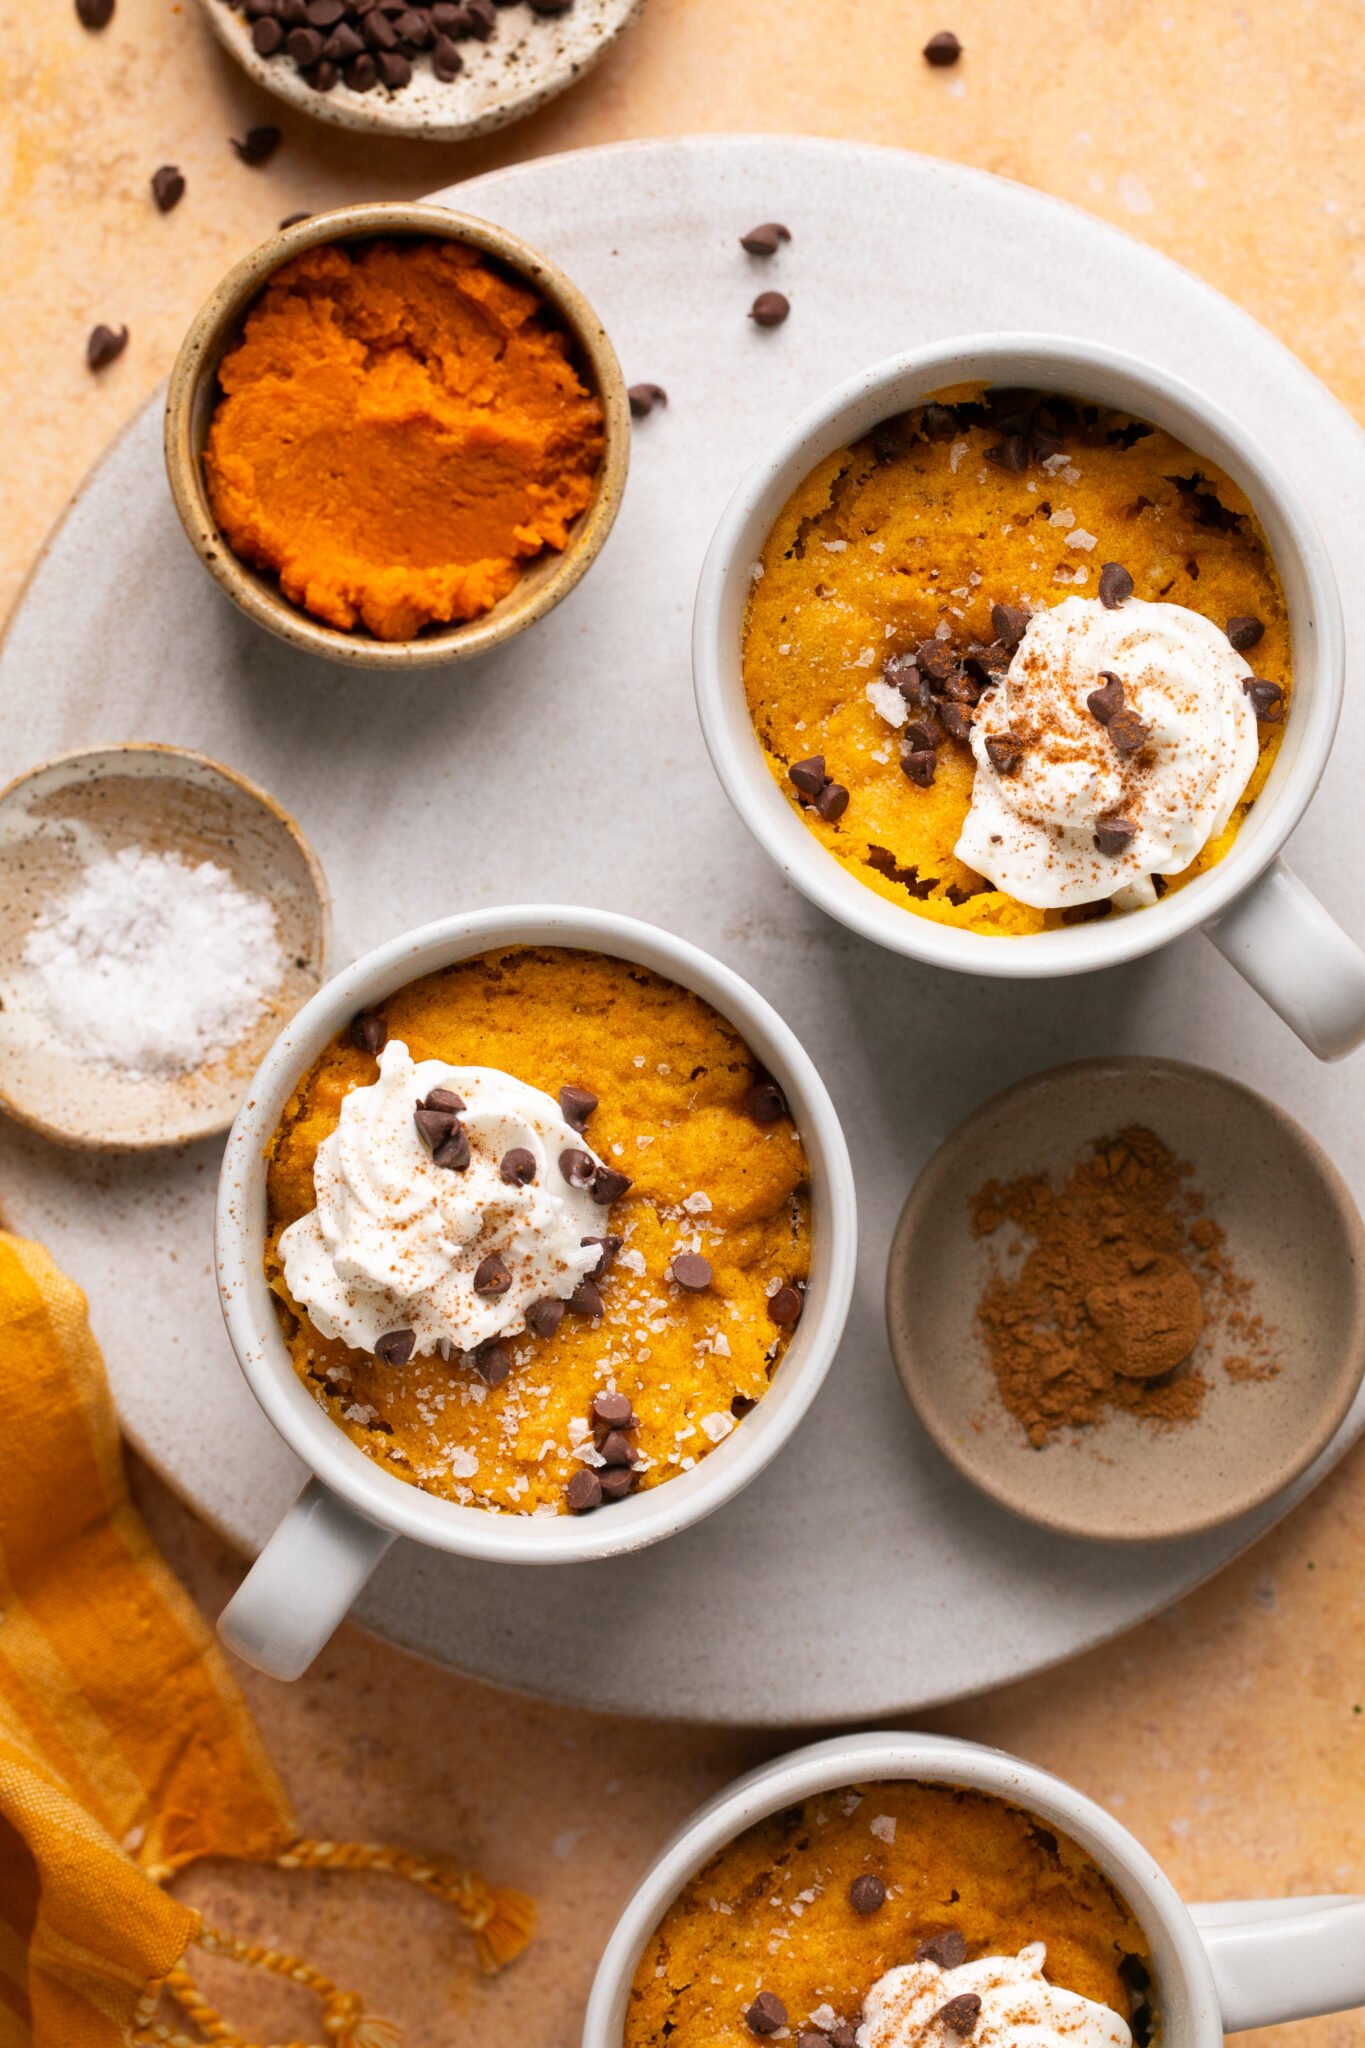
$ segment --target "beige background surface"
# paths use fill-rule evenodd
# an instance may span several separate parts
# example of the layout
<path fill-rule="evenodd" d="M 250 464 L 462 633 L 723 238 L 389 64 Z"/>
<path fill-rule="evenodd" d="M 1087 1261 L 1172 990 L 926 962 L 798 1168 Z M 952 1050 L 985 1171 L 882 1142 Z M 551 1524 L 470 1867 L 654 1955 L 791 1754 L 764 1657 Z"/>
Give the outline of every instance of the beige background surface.
<path fill-rule="evenodd" d="M 1365 36 L 1356 0 L 842 0 L 648 0 L 640 26 L 577 91 L 523 126 L 468 148 L 370 143 L 286 115 L 284 145 L 265 171 L 240 166 L 225 138 L 275 114 L 212 43 L 194 0 L 123 0 L 103 37 L 80 31 L 68 0 L 0 1 L 7 103 L 0 125 L 0 415 L 4 422 L 0 608 L 11 602 L 35 550 L 83 473 L 167 368 L 188 317 L 227 264 L 286 213 L 355 198 L 412 196 L 502 161 L 621 137 L 735 129 L 843 135 L 959 158 L 1071 199 L 1181 259 L 1275 330 L 1365 419 Z M 596 1956 L 620 1902 L 660 1841 L 706 1792 L 781 1742 L 606 1720 L 520 1702 L 389 1652 L 348 1630 L 294 1689 L 247 1677 L 264 1730 L 309 1832 L 430 1846 L 536 1892 L 543 1912 L 539 1943 L 496 1985 L 479 1984 L 444 1908 L 391 1881 L 201 1869 L 183 1887 L 233 1930 L 287 1943 L 404 2024 L 410 2048 L 570 2048 Z M 1281 1531 L 1206 1590 L 1119 1643 L 1052 1674 L 934 1718 L 936 1725 L 1008 1746 L 1063 1772 L 1123 1815 L 1191 1896 L 1365 1887 L 1365 1463 L 1358 1452 Z M 152 1478 L 139 1474 L 139 1494 L 168 1555 L 212 1612 L 240 1568 Z M 310 2003 L 214 1979 L 262 2039 L 309 2032 Z M 1365 2014 L 1278 2032 L 1283 2048 L 1363 2048 Z M 83 367 L 85 333 L 99 319 L 133 329 L 127 354 L 98 380 Z M 917 55 L 928 33 L 953 26 L 969 52 L 956 72 L 929 72 Z M 164 219 L 151 206 L 147 178 L 167 160 L 186 172 L 188 197 Z"/>

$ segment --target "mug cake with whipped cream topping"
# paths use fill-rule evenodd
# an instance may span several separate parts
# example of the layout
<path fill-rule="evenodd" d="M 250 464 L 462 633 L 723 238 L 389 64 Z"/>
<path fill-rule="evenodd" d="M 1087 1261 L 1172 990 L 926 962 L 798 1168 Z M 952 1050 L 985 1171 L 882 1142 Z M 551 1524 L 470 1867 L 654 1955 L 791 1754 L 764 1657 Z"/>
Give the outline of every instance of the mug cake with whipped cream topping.
<path fill-rule="evenodd" d="M 469 958 L 400 989 L 331 1043 L 301 1080 L 268 1147 L 266 1268 L 295 1372 L 341 1429 L 391 1474 L 461 1504 L 507 1513 L 586 1513 L 690 1469 L 726 1439 L 763 1397 L 801 1314 L 810 1261 L 809 1175 L 804 1150 L 782 1096 L 734 1028 L 700 997 L 650 970 L 594 952 L 517 947 Z"/>
<path fill-rule="evenodd" d="M 1050 393 L 971 386 L 940 393 L 822 461 L 785 505 L 758 562 L 744 630 L 743 673 L 750 714 L 774 775 L 812 833 L 866 886 L 918 916 L 986 934 L 1019 935 L 1145 907 L 1216 863 L 1227 850 L 1272 767 L 1292 686 L 1286 605 L 1269 548 L 1246 495 L 1221 471 L 1163 430 L 1124 412 Z"/>
<path fill-rule="evenodd" d="M 1148 1942 L 1132 1911 L 1090 1856 L 1068 1837 L 1001 1798 L 951 1785 L 898 1781 L 855 1785 L 815 1795 L 753 1824 L 712 1857 L 675 1899 L 640 1955 L 626 2013 L 623 2048 L 747 2048 L 774 2035 L 804 2048 L 1112 2048 L 1144 2048 L 1155 2032 Z"/>

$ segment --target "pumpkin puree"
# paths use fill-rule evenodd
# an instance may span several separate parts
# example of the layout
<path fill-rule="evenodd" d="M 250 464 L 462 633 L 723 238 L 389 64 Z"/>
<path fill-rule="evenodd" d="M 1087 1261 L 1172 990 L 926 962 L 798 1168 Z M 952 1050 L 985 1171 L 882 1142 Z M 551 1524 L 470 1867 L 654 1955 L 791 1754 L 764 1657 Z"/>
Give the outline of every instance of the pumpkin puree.
<path fill-rule="evenodd" d="M 234 554 L 278 574 L 285 596 L 334 628 L 362 626 L 382 640 L 409 640 L 428 624 L 474 618 L 512 592 L 526 563 L 546 548 L 563 549 L 572 520 L 589 504 L 603 447 L 602 410 L 568 361 L 566 337 L 547 322 L 538 296 L 458 242 L 410 240 L 317 247 L 286 264 L 270 279 L 246 320 L 244 337 L 219 366 L 220 398 L 203 458 L 213 512 Z"/>
<path fill-rule="evenodd" d="M 1130 2018 L 1131 1999 L 1119 1966 L 1127 1956 L 1145 1958 L 1150 1948 L 1136 1920 L 1093 1861 L 1074 1843 L 1011 1805 L 973 1791 L 903 1781 L 857 1786 L 819 1796 L 755 1824 L 719 1852 L 680 1893 L 643 1950 L 630 1994 L 624 2048 L 754 2048 L 743 2015 L 760 1991 L 773 1992 L 786 2007 L 790 2037 L 857 2023 L 865 1995 L 888 1969 L 912 1961 L 919 1943 L 954 1928 L 965 1938 L 967 1957 L 1014 1953 L 1033 1940 L 1047 1943 L 1047 1978 Z M 849 1886 L 863 1872 L 882 1879 L 888 1898 L 877 1912 L 860 1916 L 849 1901 Z"/>
<path fill-rule="evenodd" d="M 638 1480 L 644 1490 L 701 1461 L 765 1392 L 787 1339 L 767 1314 L 767 1292 L 777 1283 L 805 1281 L 810 1257 L 808 1166 L 790 1118 L 760 1127 L 742 1107 L 756 1064 L 740 1035 L 700 997 L 642 968 L 597 953 L 513 948 L 466 961 L 401 988 L 381 1006 L 386 1037 L 404 1040 L 414 1058 L 499 1067 L 554 1096 L 566 1082 L 587 1086 L 600 1097 L 587 1137 L 598 1156 L 632 1176 L 633 1186 L 602 1218 L 625 1246 L 600 1286 L 606 1312 L 596 1323 L 566 1316 L 554 1338 L 515 1337 L 511 1377 L 491 1390 L 459 1358 L 419 1357 L 398 1368 L 322 1336 L 287 1294 L 277 1248 L 281 1231 L 314 1206 L 313 1167 L 318 1145 L 336 1126 L 345 1094 L 376 1079 L 377 1060 L 341 1035 L 304 1076 L 269 1146 L 267 1271 L 296 1370 L 306 1387 L 355 1443 L 392 1474 L 461 1503 L 508 1512 L 561 1511 L 594 1394 L 607 1389 L 630 1394 L 640 1423 L 632 1438 L 650 1462 Z M 713 1284 L 704 1294 L 686 1295 L 664 1275 L 675 1251 L 700 1251 L 713 1265 Z"/>
<path fill-rule="evenodd" d="M 985 459 L 1003 437 L 981 403 L 981 387 L 959 387 L 927 403 L 956 409 L 952 428 L 916 409 L 823 461 L 791 495 L 764 548 L 746 624 L 742 667 L 750 712 L 773 774 L 811 832 L 860 882 L 905 910 L 940 923 L 1000 936 L 1059 927 L 1065 914 L 1026 907 L 983 881 L 953 854 L 970 802 L 975 763 L 967 743 L 944 741 L 932 787 L 914 786 L 899 766 L 899 736 L 875 711 L 865 692 L 890 656 L 913 648 L 945 624 L 958 651 L 995 640 L 990 611 L 998 604 L 1037 611 L 1072 595 L 1096 598 L 1102 563 L 1116 560 L 1130 571 L 1138 598 L 1184 605 L 1218 623 L 1243 614 L 1263 620 L 1265 635 L 1248 658 L 1256 672 L 1290 690 L 1290 639 L 1286 607 L 1267 543 L 1244 494 L 1225 474 L 1161 430 L 1094 406 L 1078 407 L 1055 465 L 1013 472 Z M 1165 886 L 1176 888 L 1222 859 L 1270 771 L 1284 726 L 1262 724 L 1260 761 L 1226 831 Z M 828 774 L 850 791 L 848 807 L 834 823 L 823 821 L 786 778 L 790 764 L 823 752 Z"/>

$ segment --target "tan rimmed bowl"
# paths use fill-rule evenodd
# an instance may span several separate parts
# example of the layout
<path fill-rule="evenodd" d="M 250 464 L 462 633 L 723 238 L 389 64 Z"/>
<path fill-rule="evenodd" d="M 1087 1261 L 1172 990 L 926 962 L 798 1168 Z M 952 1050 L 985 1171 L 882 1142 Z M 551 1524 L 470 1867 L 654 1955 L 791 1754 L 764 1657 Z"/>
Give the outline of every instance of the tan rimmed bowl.
<path fill-rule="evenodd" d="M 1127 1541 L 1189 1536 L 1232 1520 L 1274 1497 L 1323 1451 L 1348 1412 L 1365 1370 L 1365 1230 L 1351 1192 L 1322 1148 L 1281 1107 L 1231 1078 L 1194 1065 L 1134 1055 L 1080 1062 L 1036 1075 L 984 1104 L 947 1139 L 920 1173 L 898 1222 L 887 1270 L 886 1311 L 890 1345 L 905 1391 L 935 1444 L 967 1478 L 1002 1505 L 1053 1530 L 1094 1540 Z M 974 1316 L 984 1282 L 1025 1235 L 1006 1226 L 984 1239 L 973 1236 L 968 1207 L 984 1183 L 1043 1173 L 1059 1182 L 1093 1141 L 1134 1125 L 1148 1127 L 1193 1171 L 1189 1182 L 1224 1231 L 1230 1261 L 1251 1290 L 1245 1308 L 1269 1325 L 1268 1361 L 1279 1366 L 1275 1378 L 1236 1379 L 1224 1368 L 1245 1345 L 1218 1323 L 1206 1330 L 1190 1361 L 1209 1387 L 1198 1417 L 1179 1423 L 1158 1423 L 1115 1411 L 1094 1427 L 1065 1432 L 1036 1449 L 998 1398 Z"/>
<path fill-rule="evenodd" d="M 27 772 L 0 791 L 0 1106 L 21 1123 L 62 1144 L 91 1149 L 145 1150 L 210 1137 L 229 1127 L 265 1049 L 324 979 L 329 932 L 328 897 L 322 869 L 297 824 L 266 791 L 200 754 L 167 746 L 124 744 L 54 758 Z M 130 847 L 220 865 L 241 888 L 272 903 L 284 969 L 254 1024 L 228 1049 L 201 1068 L 181 1074 L 142 1078 L 84 1059 L 63 1038 L 37 997 L 23 948 L 37 916 L 72 890 L 89 864 Z"/>
<path fill-rule="evenodd" d="M 274 235 L 230 270 L 193 321 L 172 370 L 166 401 L 165 458 L 172 495 L 186 533 L 209 573 L 248 616 L 293 646 L 344 666 L 401 671 L 446 665 L 487 652 L 535 624 L 558 604 L 587 572 L 607 538 L 619 508 L 629 461 L 630 419 L 625 383 L 612 344 L 588 301 L 558 268 L 521 239 L 488 222 L 432 204 L 375 204 L 348 207 L 312 217 Z M 382 641 L 361 630 L 347 632 L 327 626 L 284 597 L 275 578 L 238 559 L 213 519 L 201 459 L 219 393 L 218 364 L 241 335 L 246 315 L 268 280 L 282 265 L 313 246 L 381 237 L 455 241 L 476 249 L 529 285 L 570 338 L 574 364 L 602 405 L 605 444 L 593 498 L 574 524 L 563 551 L 546 550 L 528 564 L 514 590 L 489 611 L 470 621 L 429 629 L 408 641 Z"/>

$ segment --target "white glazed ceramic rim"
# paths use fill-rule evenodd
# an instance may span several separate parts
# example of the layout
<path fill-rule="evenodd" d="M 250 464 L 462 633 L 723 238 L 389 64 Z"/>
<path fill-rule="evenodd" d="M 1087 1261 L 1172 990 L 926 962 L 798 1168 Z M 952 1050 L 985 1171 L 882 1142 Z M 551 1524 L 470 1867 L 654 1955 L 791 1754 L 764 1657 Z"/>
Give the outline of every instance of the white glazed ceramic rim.
<path fill-rule="evenodd" d="M 269 1421 L 316 1476 L 371 1522 L 442 1550 L 500 1562 L 571 1563 L 640 1549 L 703 1518 L 747 1485 L 781 1449 L 804 1416 L 835 1354 L 848 1312 L 856 1260 L 856 1197 L 847 1146 L 828 1091 L 798 1040 L 769 1004 L 735 973 L 686 941 L 653 926 L 614 913 L 560 906 L 518 906 L 458 915 L 406 933 L 369 953 L 327 984 L 293 1019 L 263 1061 L 228 1137 L 214 1221 L 220 1302 L 237 1360 Z M 699 994 L 729 1020 L 782 1088 L 805 1145 L 811 1173 L 813 1255 L 807 1305 L 767 1394 L 738 1430 L 690 1470 L 595 1515 L 543 1517 L 497 1515 L 437 1498 L 382 1471 L 325 1415 L 295 1375 L 264 1276 L 265 1148 L 299 1078 L 352 1016 L 424 974 L 503 945 L 559 946 L 600 952 L 648 967 Z"/>
<path fill-rule="evenodd" d="M 740 1779 L 700 1809 L 668 1844 L 626 1906 L 605 1948 L 588 2001 L 582 2048 L 621 2048 L 630 1988 L 643 1947 L 682 1888 L 713 1855 L 755 1822 L 802 1799 L 853 1784 L 901 1779 L 965 1786 L 1004 1799 L 1061 1828 L 1092 1856 L 1128 1903 L 1149 1939 L 1164 2048 L 1221 2048 L 1224 2033 L 1209 1959 L 1188 1911 L 1153 1856 L 1113 1817 L 1066 1782 L 1003 1752 L 947 1737 L 881 1732 L 840 1737 L 797 1750 Z"/>
<path fill-rule="evenodd" d="M 937 342 L 874 365 L 826 394 L 795 421 L 738 486 L 713 536 L 699 580 L 693 624 L 694 683 L 700 722 L 718 776 L 744 822 L 787 878 L 821 908 L 860 934 L 903 954 L 963 972 L 1037 979 L 1095 970 L 1146 954 L 1221 912 L 1267 868 L 1306 809 L 1324 769 L 1336 730 L 1344 684 L 1344 635 L 1336 584 L 1325 549 L 1301 500 L 1257 442 L 1212 401 L 1159 369 L 1097 344 L 1041 334 L 986 335 Z M 809 831 L 772 776 L 749 717 L 741 673 L 741 633 L 753 568 L 786 499 L 821 459 L 936 391 L 967 382 L 1049 389 L 1123 408 L 1166 428 L 1194 452 L 1216 461 L 1248 495 L 1265 530 L 1288 602 L 1293 643 L 1294 693 L 1276 766 L 1228 855 L 1212 870 L 1140 913 L 1040 934 L 1003 938 L 942 926 L 884 899 L 841 866 Z"/>

